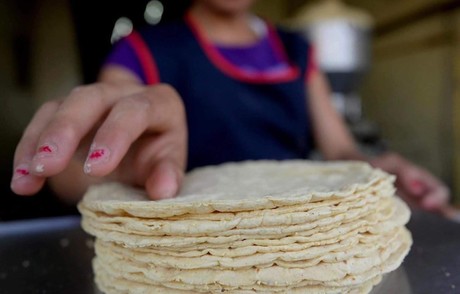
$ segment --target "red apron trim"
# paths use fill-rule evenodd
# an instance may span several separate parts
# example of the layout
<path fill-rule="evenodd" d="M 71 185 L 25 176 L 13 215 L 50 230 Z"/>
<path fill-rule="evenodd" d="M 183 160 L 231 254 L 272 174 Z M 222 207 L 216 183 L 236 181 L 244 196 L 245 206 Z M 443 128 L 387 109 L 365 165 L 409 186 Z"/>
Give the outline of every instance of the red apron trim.
<path fill-rule="evenodd" d="M 185 20 L 206 55 L 213 64 L 224 73 L 232 78 L 246 82 L 259 83 L 265 83 L 288 82 L 294 80 L 299 76 L 300 72 L 298 67 L 289 63 L 290 66 L 287 70 L 280 73 L 272 74 L 248 74 L 224 58 L 200 30 L 200 29 L 192 17 L 190 13 L 185 15 Z M 269 39 L 276 53 L 285 60 L 289 61 L 285 52 L 284 47 L 278 35 L 273 27 L 269 26 Z"/>
<path fill-rule="evenodd" d="M 126 38 L 134 50 L 138 58 L 144 73 L 147 85 L 151 85 L 156 84 L 160 82 L 160 79 L 156 63 L 148 47 L 139 33 L 134 31 Z"/>

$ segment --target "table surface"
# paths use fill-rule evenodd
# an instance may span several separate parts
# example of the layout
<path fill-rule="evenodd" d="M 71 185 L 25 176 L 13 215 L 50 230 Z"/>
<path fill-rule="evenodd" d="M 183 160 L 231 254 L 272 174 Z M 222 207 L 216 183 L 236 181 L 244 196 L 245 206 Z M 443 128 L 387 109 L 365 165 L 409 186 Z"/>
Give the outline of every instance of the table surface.
<path fill-rule="evenodd" d="M 93 239 L 81 230 L 78 217 L 62 217 L 58 218 L 0 223 L 0 293 L 18 294 L 27 293 L 76 293 L 80 294 L 93 293 L 99 293 L 94 285 L 91 267 L 91 260 L 93 256 Z M 374 289 L 372 293 L 404 293 L 427 294 L 438 293 L 449 294 L 460 293 L 460 224 L 448 221 L 436 215 L 419 212 L 415 212 L 408 226 L 413 235 L 414 244 L 409 254 L 400 268 L 386 277 L 383 282 Z"/>

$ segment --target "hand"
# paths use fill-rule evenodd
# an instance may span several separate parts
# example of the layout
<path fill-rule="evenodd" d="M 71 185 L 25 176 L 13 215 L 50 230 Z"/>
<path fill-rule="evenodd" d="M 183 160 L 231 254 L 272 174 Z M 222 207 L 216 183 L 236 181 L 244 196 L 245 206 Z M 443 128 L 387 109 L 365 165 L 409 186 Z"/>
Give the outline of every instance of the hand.
<path fill-rule="evenodd" d="M 14 172 L 11 187 L 14 192 L 21 195 L 30 195 L 39 191 L 47 178 L 59 178 L 57 186 L 61 194 L 71 194 L 78 188 L 80 194 L 86 190 L 71 183 L 89 184 L 106 180 L 113 180 L 144 187 L 152 199 L 167 198 L 175 195 L 182 180 L 186 161 L 186 139 L 187 135 L 184 108 L 180 98 L 174 89 L 165 85 L 147 87 L 139 85 L 118 85 L 106 83 L 99 83 L 74 89 L 67 98 L 61 101 L 52 101 L 45 104 L 39 109 L 26 129 L 17 147 L 14 162 Z"/>
<path fill-rule="evenodd" d="M 371 160 L 371 164 L 374 166 L 382 169 L 397 176 L 396 185 L 398 191 L 397 193 L 409 202 L 414 204 L 426 210 L 443 212 L 441 211 L 447 207 L 450 195 L 449 189 L 438 179 L 426 170 L 411 163 L 399 155 L 392 153 L 388 153 Z"/>

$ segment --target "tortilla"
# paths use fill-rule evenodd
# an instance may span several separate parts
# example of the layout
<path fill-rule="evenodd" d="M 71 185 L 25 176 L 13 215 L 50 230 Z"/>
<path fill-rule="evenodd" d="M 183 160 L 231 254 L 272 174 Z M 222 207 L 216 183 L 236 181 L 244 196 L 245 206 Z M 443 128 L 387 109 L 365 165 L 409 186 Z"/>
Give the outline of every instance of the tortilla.
<path fill-rule="evenodd" d="M 380 170 L 371 168 L 368 164 L 361 162 L 313 162 L 294 160 L 292 161 L 251 161 L 240 163 L 231 163 L 197 169 L 188 174 L 184 181 L 182 190 L 176 198 L 158 201 L 149 201 L 144 191 L 114 183 L 104 184 L 89 189 L 82 201 L 82 205 L 93 211 L 99 211 L 113 215 L 122 215 L 127 214 L 132 216 L 162 218 L 186 214 L 208 214 L 215 211 L 222 212 L 250 211 L 320 201 L 327 199 L 345 198 L 357 192 L 366 190 L 380 181 L 394 181 L 394 177 L 387 174 Z"/>
<path fill-rule="evenodd" d="M 108 293 L 368 293 L 384 274 L 397 268 L 407 254 L 412 243 L 411 235 L 404 227 L 411 215 L 407 205 L 395 196 L 394 177 L 361 162 L 316 162 L 296 160 L 292 161 L 253 161 L 200 168 L 186 175 L 183 186 L 177 198 L 151 202 L 143 191 L 115 183 L 103 184 L 90 189 L 78 206 L 82 216 L 82 227 L 97 238 L 95 243 L 96 257 L 93 262 L 96 282 L 99 288 Z"/>

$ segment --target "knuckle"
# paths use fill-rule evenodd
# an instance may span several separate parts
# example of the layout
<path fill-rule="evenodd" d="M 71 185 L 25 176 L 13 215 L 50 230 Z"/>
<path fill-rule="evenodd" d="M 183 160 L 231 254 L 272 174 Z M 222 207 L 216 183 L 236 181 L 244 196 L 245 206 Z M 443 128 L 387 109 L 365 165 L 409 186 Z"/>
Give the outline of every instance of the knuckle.
<path fill-rule="evenodd" d="M 167 84 L 160 84 L 152 87 L 151 88 L 152 91 L 154 95 L 160 99 L 164 99 L 169 101 L 173 101 L 180 100 L 180 97 L 178 93 L 171 85 Z"/>
<path fill-rule="evenodd" d="M 144 125 L 146 124 L 152 107 L 152 103 L 148 96 L 143 94 L 138 95 L 129 97 L 123 99 L 119 101 L 114 109 L 114 120 L 117 121 L 128 119 L 126 120 L 134 121 L 138 124 Z"/>
<path fill-rule="evenodd" d="M 173 96 L 173 98 L 172 100 L 174 112 L 176 112 L 180 114 L 185 114 L 185 107 L 182 99 L 181 99 L 177 96 Z"/>
<path fill-rule="evenodd" d="M 160 84 L 153 86 L 149 87 L 145 92 L 144 90 L 144 95 L 147 95 L 152 103 L 155 107 L 152 109 L 157 116 L 162 118 L 158 119 L 164 127 L 168 128 L 172 128 L 177 130 L 181 130 L 185 129 L 186 119 L 186 112 L 184 104 L 180 96 L 176 90 L 169 84 Z"/>
<path fill-rule="evenodd" d="M 72 90 L 70 94 L 93 96 L 95 97 L 100 95 L 103 94 L 103 85 L 100 83 L 93 83 L 95 84 L 77 86 Z"/>
<path fill-rule="evenodd" d="M 58 105 L 55 116 L 58 118 L 72 117 L 75 116 L 75 111 L 87 111 L 92 114 L 93 111 L 104 109 L 106 101 L 103 86 L 99 84 L 93 84 L 91 85 L 79 86 L 73 89 L 67 97 Z"/>
<path fill-rule="evenodd" d="M 105 141 L 122 143 L 124 144 L 127 143 L 131 144 L 137 137 L 137 132 L 132 126 L 131 128 L 127 125 L 123 123 L 119 120 L 111 120 L 105 122 L 97 132 L 95 139 L 100 142 L 107 142 Z"/>
<path fill-rule="evenodd" d="M 38 111 L 47 113 L 57 110 L 61 103 L 57 100 L 51 100 L 46 102 L 41 105 Z"/>
<path fill-rule="evenodd" d="M 176 120 L 176 122 L 179 126 L 184 128 L 185 130 L 186 120 L 186 113 L 184 104 L 181 99 L 176 99 L 174 103 L 173 110 L 174 115 L 173 116 Z"/>
<path fill-rule="evenodd" d="M 152 104 L 151 98 L 148 94 L 143 92 L 144 93 L 139 93 L 135 95 L 122 99 L 119 104 L 124 107 L 133 108 L 137 109 L 135 110 L 145 111 L 151 108 Z"/>
<path fill-rule="evenodd" d="M 80 85 L 75 87 L 74 87 L 69 94 L 71 95 L 74 94 L 78 93 L 84 90 L 89 86 L 85 85 Z"/>
<path fill-rule="evenodd" d="M 181 123 L 181 122 L 185 122 L 185 107 L 183 101 L 177 91 L 171 86 L 167 84 L 159 84 L 158 87 L 159 97 L 160 97 L 167 101 L 168 108 L 170 109 L 171 113 L 173 113 L 175 118 Z"/>
<path fill-rule="evenodd" d="M 169 95 L 174 94 L 172 95 L 177 95 L 177 93 L 174 87 L 169 84 L 163 83 L 156 85 L 151 88 L 154 88 L 159 94 Z"/>
<path fill-rule="evenodd" d="M 105 100 L 105 89 L 104 85 L 100 83 L 95 84 L 87 85 L 77 87 L 72 90 L 67 100 L 73 101 L 77 100 L 80 103 L 82 100 L 95 105 L 95 103 L 103 103 Z"/>
<path fill-rule="evenodd" d="M 133 126 L 137 128 L 141 128 L 146 127 L 148 123 L 151 106 L 151 102 L 146 95 L 136 95 L 121 99 L 113 108 L 109 116 L 104 124 L 104 128 L 108 130 L 115 130 L 125 132 L 131 131 Z M 126 130 L 126 128 L 131 128 L 131 130 Z"/>
<path fill-rule="evenodd" d="M 64 140 L 71 140 L 75 139 L 79 135 L 78 124 L 75 123 L 67 119 L 56 119 L 50 126 L 47 136 L 50 136 L 49 132 L 56 135 Z"/>
<path fill-rule="evenodd" d="M 158 86 L 160 95 L 164 96 L 171 100 L 171 101 L 175 101 L 177 102 L 182 101 L 179 94 L 176 90 L 175 88 L 168 84 L 162 84 Z"/>

